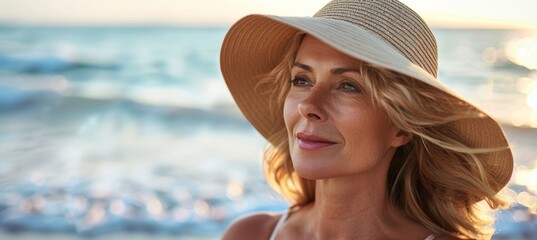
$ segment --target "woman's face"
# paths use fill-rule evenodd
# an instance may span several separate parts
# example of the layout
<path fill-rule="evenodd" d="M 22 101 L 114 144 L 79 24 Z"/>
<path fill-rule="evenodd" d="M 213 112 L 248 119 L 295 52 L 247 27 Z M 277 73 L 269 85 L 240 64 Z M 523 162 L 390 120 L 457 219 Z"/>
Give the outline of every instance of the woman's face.
<path fill-rule="evenodd" d="M 398 134 L 399 130 L 391 124 L 385 111 L 379 107 L 374 107 L 369 94 L 365 89 L 365 83 L 358 70 L 361 62 L 334 49 L 310 36 L 306 36 L 299 49 L 291 73 L 291 87 L 284 104 L 284 118 L 289 137 L 290 152 L 294 167 L 300 176 L 310 179 L 322 179 L 355 174 L 387 168 L 396 148 L 409 141 L 404 135 Z"/>

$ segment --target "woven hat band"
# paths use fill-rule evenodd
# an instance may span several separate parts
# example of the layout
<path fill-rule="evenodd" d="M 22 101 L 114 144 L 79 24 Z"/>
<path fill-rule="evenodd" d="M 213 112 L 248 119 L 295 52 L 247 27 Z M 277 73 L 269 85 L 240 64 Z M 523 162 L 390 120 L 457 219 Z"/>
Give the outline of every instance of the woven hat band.
<path fill-rule="evenodd" d="M 438 64 L 436 39 L 430 29 L 421 17 L 410 8 L 396 0 L 385 0 L 381 1 L 365 0 L 358 1 L 342 0 L 333 0 L 315 14 L 314 17 L 319 17 L 331 19 L 340 20 L 354 24 L 376 35 L 382 40 L 392 46 L 413 63 L 421 67 L 433 76 L 437 77 Z"/>

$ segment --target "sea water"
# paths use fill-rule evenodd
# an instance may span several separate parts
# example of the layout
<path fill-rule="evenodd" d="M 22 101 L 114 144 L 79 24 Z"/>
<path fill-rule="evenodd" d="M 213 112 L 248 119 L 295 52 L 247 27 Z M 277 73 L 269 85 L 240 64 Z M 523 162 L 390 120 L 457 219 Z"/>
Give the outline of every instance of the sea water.
<path fill-rule="evenodd" d="M 14 239 L 17 233 L 61 234 L 67 238 L 116 236 L 133 232 L 140 235 L 171 236 L 184 239 L 217 238 L 231 221 L 242 214 L 258 211 L 283 211 L 288 204 L 269 188 L 263 179 L 261 153 L 266 142 L 249 124 L 240 113 L 227 90 L 219 69 L 219 50 L 227 27 L 22 27 L 6 26 L 0 28 L 0 227 L 4 235 Z M 537 126 L 537 32 L 517 30 L 484 30 L 434 29 L 439 45 L 440 62 L 439 78 L 467 98 L 502 122 L 515 151 L 516 172 L 506 192 L 516 204 L 512 209 L 498 213 L 496 239 L 515 237 L 536 236 L 537 190 L 536 150 Z"/>

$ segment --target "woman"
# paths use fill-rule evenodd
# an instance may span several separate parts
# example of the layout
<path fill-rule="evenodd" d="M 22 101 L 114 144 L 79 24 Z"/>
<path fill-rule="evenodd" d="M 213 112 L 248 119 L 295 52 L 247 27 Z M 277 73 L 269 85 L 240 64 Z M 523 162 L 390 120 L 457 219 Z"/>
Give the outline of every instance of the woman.
<path fill-rule="evenodd" d="M 223 239 L 454 239 L 463 238 L 478 239 L 489 238 L 493 232 L 490 216 L 479 209 L 486 203 L 493 209 L 507 205 L 497 194 L 509 181 L 513 166 L 512 155 L 500 126 L 482 111 L 455 94 L 437 79 L 437 50 L 433 34 L 421 18 L 402 3 L 392 0 L 333 0 L 312 17 L 301 18 L 249 15 L 235 23 L 227 34 L 222 47 L 221 58 L 222 73 L 234 98 L 246 117 L 269 142 L 264 159 L 266 178 L 272 186 L 292 203 L 290 210 L 278 215 L 262 213 L 246 216 L 234 222 L 225 232 Z"/>

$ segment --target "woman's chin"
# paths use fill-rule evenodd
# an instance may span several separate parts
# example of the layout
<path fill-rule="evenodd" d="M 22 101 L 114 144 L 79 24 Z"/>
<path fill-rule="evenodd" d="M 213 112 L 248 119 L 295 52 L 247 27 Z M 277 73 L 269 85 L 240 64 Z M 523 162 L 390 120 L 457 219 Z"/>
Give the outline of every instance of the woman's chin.
<path fill-rule="evenodd" d="M 317 167 L 309 165 L 310 166 L 305 166 L 301 167 L 300 165 L 295 165 L 295 170 L 298 175 L 303 178 L 311 180 L 317 180 L 331 178 L 337 176 L 337 175 L 329 171 L 324 167 Z"/>

